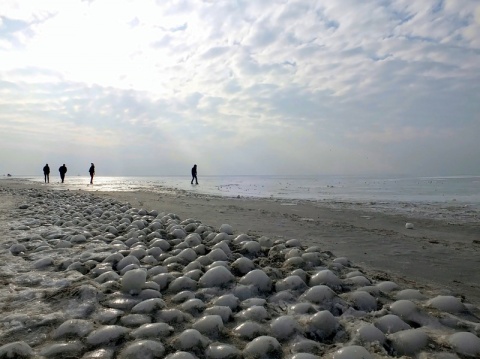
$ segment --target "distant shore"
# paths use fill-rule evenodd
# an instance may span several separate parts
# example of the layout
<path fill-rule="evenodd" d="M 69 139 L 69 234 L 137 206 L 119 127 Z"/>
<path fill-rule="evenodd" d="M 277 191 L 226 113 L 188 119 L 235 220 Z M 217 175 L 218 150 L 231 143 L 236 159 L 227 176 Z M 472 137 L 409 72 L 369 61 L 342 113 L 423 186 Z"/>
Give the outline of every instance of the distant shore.
<path fill-rule="evenodd" d="M 480 223 L 451 224 L 446 221 L 410 218 L 403 216 L 374 213 L 367 211 L 341 209 L 333 210 L 314 203 L 290 203 L 268 199 L 222 198 L 184 192 L 176 193 L 154 193 L 143 191 L 117 192 L 95 192 L 88 192 L 96 196 L 111 198 L 130 203 L 134 207 L 176 214 L 182 219 L 193 218 L 217 228 L 224 223 L 230 224 L 236 232 L 275 238 L 300 239 L 306 246 L 316 245 L 339 256 L 346 256 L 355 263 L 379 275 L 388 275 L 426 290 L 434 290 L 440 293 L 461 295 L 474 305 L 480 305 L 480 273 L 477 269 L 480 264 Z M 31 182 L 10 180 L 1 180 L 0 187 L 17 188 L 40 188 L 48 190 L 48 186 Z M 414 229 L 404 228 L 407 222 L 413 223 Z"/>

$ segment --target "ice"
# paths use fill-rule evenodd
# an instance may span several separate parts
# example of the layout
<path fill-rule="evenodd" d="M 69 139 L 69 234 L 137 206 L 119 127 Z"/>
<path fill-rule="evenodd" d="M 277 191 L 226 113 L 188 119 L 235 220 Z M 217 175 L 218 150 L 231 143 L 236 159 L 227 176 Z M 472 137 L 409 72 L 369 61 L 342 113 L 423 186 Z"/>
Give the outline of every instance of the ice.
<path fill-rule="evenodd" d="M 322 310 L 311 316 L 308 322 L 309 328 L 309 332 L 319 339 L 324 339 L 329 337 L 336 332 L 339 325 L 337 320 L 332 314 L 332 313 L 326 310 Z"/>
<path fill-rule="evenodd" d="M 409 300 L 398 300 L 390 305 L 390 309 L 392 313 L 406 320 L 409 320 L 413 318 L 418 314 L 418 310 L 416 304 Z"/>
<path fill-rule="evenodd" d="M 340 288 L 342 284 L 342 282 L 331 270 L 327 269 L 320 271 L 316 273 L 311 277 L 310 282 L 309 281 L 310 286 L 323 285 L 325 285 L 335 290 Z"/>
<path fill-rule="evenodd" d="M 250 340 L 261 335 L 265 335 L 267 332 L 266 328 L 262 325 L 258 323 L 251 321 L 246 321 L 236 326 L 232 331 L 234 335 L 240 337 L 244 339 Z"/>
<path fill-rule="evenodd" d="M 261 336 L 256 338 L 247 344 L 243 350 L 243 354 L 245 359 L 266 359 L 280 357 L 282 353 L 282 349 L 280 343 L 274 338 L 270 336 Z"/>
<path fill-rule="evenodd" d="M 165 350 L 163 344 L 157 341 L 153 340 L 137 340 L 129 344 L 120 352 L 119 359 L 146 359 L 163 358 Z"/>
<path fill-rule="evenodd" d="M 289 339 L 293 335 L 297 332 L 300 328 L 298 323 L 293 316 L 281 316 L 271 321 L 270 325 L 272 336 L 281 341 Z"/>
<path fill-rule="evenodd" d="M 150 323 L 148 324 L 144 324 L 139 327 L 131 332 L 130 336 L 137 339 L 153 338 L 157 338 L 166 337 L 173 333 L 174 329 L 173 327 L 165 323 Z"/>
<path fill-rule="evenodd" d="M 457 353 L 470 357 L 480 357 L 480 338 L 474 334 L 469 332 L 459 332 L 451 335 L 448 339 L 449 342 Z"/>
<path fill-rule="evenodd" d="M 438 296 L 426 302 L 426 305 L 435 308 L 439 310 L 451 313 L 458 313 L 466 310 L 464 305 L 459 298 L 451 296 Z"/>
<path fill-rule="evenodd" d="M 208 346 L 205 352 L 206 359 L 232 359 L 241 358 L 241 351 L 236 348 L 232 346 L 227 344 L 216 343 Z"/>
<path fill-rule="evenodd" d="M 243 276 L 238 283 L 246 285 L 253 285 L 261 291 L 265 291 L 266 292 L 271 290 L 272 282 L 268 275 L 264 271 L 260 269 L 256 269 Z"/>
<path fill-rule="evenodd" d="M 193 322 L 192 328 L 197 330 L 201 333 L 210 337 L 218 335 L 224 327 L 222 318 L 218 315 L 207 315 L 197 320 L 194 324 Z"/>
<path fill-rule="evenodd" d="M 262 306 L 254 305 L 240 312 L 236 315 L 236 317 L 241 318 L 245 320 L 249 320 L 262 321 L 268 318 L 269 315 L 266 309 Z"/>
<path fill-rule="evenodd" d="M 240 301 L 237 297 L 232 294 L 226 294 L 217 298 L 213 303 L 218 306 L 226 306 L 230 308 L 232 310 L 236 310 L 240 303 Z"/>
<path fill-rule="evenodd" d="M 197 254 L 194 250 L 190 248 L 187 248 L 181 251 L 178 255 L 178 257 L 183 259 L 187 261 L 187 262 L 191 262 L 195 260 L 197 258 Z"/>
<path fill-rule="evenodd" d="M 259 242 L 253 240 L 249 240 L 251 241 L 244 242 L 241 248 L 241 252 L 245 254 L 246 255 L 255 255 L 261 251 L 261 246 Z"/>
<path fill-rule="evenodd" d="M 104 345 L 109 343 L 114 342 L 124 337 L 130 330 L 122 326 L 114 325 L 107 325 L 95 330 L 87 336 L 86 340 L 89 345 L 97 346 L 98 345 Z"/>
<path fill-rule="evenodd" d="M 165 359 L 196 359 L 198 358 L 194 355 L 188 352 L 181 351 L 177 351 L 176 353 L 168 355 Z"/>
<path fill-rule="evenodd" d="M 352 293 L 351 293 L 349 297 L 353 304 L 354 308 L 364 311 L 369 312 L 373 311 L 377 309 L 377 300 L 372 296 L 368 293 L 363 291 L 356 291 Z"/>
<path fill-rule="evenodd" d="M 198 281 L 201 287 L 221 287 L 225 286 L 233 281 L 235 277 L 228 269 L 222 266 L 218 266 L 208 270 Z"/>
<path fill-rule="evenodd" d="M 209 258 L 213 261 L 226 261 L 228 260 L 228 256 L 227 255 L 222 249 L 218 248 L 215 248 L 217 249 L 213 249 L 210 253 L 207 254 L 208 259 Z"/>
<path fill-rule="evenodd" d="M 388 314 L 375 320 L 374 325 L 384 333 L 394 333 L 403 330 L 412 328 L 400 318 L 396 315 L 392 314 Z"/>
<path fill-rule="evenodd" d="M 145 270 L 141 269 L 132 269 L 124 274 L 122 278 L 122 291 L 128 293 L 132 294 L 136 294 L 140 293 L 146 281 L 147 274 Z"/>
<path fill-rule="evenodd" d="M 232 311 L 230 307 L 226 306 L 215 306 L 217 305 L 208 308 L 204 311 L 205 315 L 219 315 L 222 319 L 223 322 L 226 323 L 232 318 Z"/>
<path fill-rule="evenodd" d="M 255 264 L 249 259 L 245 257 L 241 257 L 237 259 L 231 264 L 231 269 L 238 271 L 241 275 L 245 275 L 246 274 L 250 271 L 254 269 L 255 269 Z"/>
<path fill-rule="evenodd" d="M 198 330 L 192 329 L 187 329 L 175 338 L 172 343 L 175 348 L 179 350 L 188 350 L 196 348 L 205 348 L 210 342 L 210 340 L 202 335 Z"/>
<path fill-rule="evenodd" d="M 56 339 L 66 337 L 68 336 L 83 337 L 89 334 L 93 329 L 93 324 L 91 321 L 80 319 L 70 319 L 61 324 L 54 332 L 52 336 Z"/>
<path fill-rule="evenodd" d="M 73 341 L 66 343 L 57 343 L 50 345 L 42 350 L 41 349 L 40 355 L 49 358 L 56 358 L 61 357 L 65 358 L 77 357 L 81 354 L 85 347 L 78 341 Z"/>
<path fill-rule="evenodd" d="M 204 310 L 205 308 L 205 303 L 201 300 L 197 298 L 193 298 L 186 301 L 180 305 L 180 308 L 184 311 L 192 314 L 196 314 Z"/>
<path fill-rule="evenodd" d="M 33 355 L 33 351 L 30 346 L 26 343 L 22 341 L 15 342 L 9 343 L 0 347 L 0 358 L 4 359 L 22 359 L 31 358 Z"/>
<path fill-rule="evenodd" d="M 338 350 L 333 354 L 332 359 L 370 359 L 374 358 L 372 356 L 364 347 L 360 346 L 353 345 L 351 346 L 347 346 Z"/>
<path fill-rule="evenodd" d="M 233 233 L 233 227 L 228 224 L 222 224 L 219 229 L 219 232 L 229 234 L 227 235 L 232 235 Z"/>
<path fill-rule="evenodd" d="M 412 355 L 418 352 L 427 346 L 429 338 L 427 334 L 423 330 L 419 329 L 410 329 L 406 330 L 400 331 L 388 336 L 391 341 L 394 349 L 398 355 Z"/>
<path fill-rule="evenodd" d="M 336 293 L 329 287 L 325 285 L 316 285 L 307 290 L 302 296 L 305 299 L 313 303 L 320 304 L 325 302 L 329 302 L 334 298 L 336 297 Z"/>
<path fill-rule="evenodd" d="M 358 338 L 361 342 L 377 342 L 381 345 L 383 345 L 386 339 L 386 338 L 383 332 L 373 325 L 371 324 L 365 324 L 356 330 L 356 334 Z"/>

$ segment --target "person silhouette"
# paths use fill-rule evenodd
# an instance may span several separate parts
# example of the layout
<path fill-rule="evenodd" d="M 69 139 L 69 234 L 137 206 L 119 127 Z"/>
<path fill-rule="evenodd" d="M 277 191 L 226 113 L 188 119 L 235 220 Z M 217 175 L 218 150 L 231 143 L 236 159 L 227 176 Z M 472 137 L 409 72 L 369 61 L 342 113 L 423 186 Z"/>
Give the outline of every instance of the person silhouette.
<path fill-rule="evenodd" d="M 198 184 L 197 173 L 197 166 L 195 163 L 191 170 L 192 177 L 191 184 L 193 184 L 194 179 L 197 185 Z"/>
<path fill-rule="evenodd" d="M 45 183 L 49 183 L 49 179 L 50 169 L 48 164 L 46 164 L 43 168 L 44 177 L 45 179 Z"/>
<path fill-rule="evenodd" d="M 64 163 L 59 169 L 61 180 L 62 183 L 64 183 L 65 175 L 67 171 L 67 168 Z"/>
<path fill-rule="evenodd" d="M 93 184 L 93 179 L 95 172 L 95 167 L 93 163 L 91 163 L 91 165 L 89 169 L 90 179 L 91 177 L 90 182 L 90 184 Z"/>

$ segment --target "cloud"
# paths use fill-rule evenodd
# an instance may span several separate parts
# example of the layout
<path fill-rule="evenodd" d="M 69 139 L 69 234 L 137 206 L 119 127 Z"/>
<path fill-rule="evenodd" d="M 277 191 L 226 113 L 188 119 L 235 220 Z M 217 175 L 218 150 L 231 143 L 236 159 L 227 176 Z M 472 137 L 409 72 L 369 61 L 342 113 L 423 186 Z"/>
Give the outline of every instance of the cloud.
<path fill-rule="evenodd" d="M 0 5 L 0 55 L 2 62 L 0 73 L 0 139 L 9 151 L 19 151 L 17 143 L 22 143 L 23 172 L 43 161 L 41 152 L 50 147 L 49 154 L 60 153 L 79 162 L 85 157 L 100 156 L 117 175 L 133 162 L 137 174 L 155 174 L 182 173 L 185 163 L 198 162 L 204 173 L 384 173 L 427 172 L 431 174 L 472 172 L 480 154 L 474 131 L 480 111 L 480 7 L 474 0 L 412 2 L 401 0 L 386 2 L 380 0 L 320 2 L 293 1 L 231 2 L 146 1 L 140 5 L 127 1 L 94 1 L 65 4 L 54 1 L 9 3 Z M 439 152 L 452 160 L 448 166 L 436 160 Z M 15 168 L 5 154 L 0 160 Z M 452 142 L 447 155 L 441 147 Z M 28 150 L 37 154 L 28 160 Z"/>

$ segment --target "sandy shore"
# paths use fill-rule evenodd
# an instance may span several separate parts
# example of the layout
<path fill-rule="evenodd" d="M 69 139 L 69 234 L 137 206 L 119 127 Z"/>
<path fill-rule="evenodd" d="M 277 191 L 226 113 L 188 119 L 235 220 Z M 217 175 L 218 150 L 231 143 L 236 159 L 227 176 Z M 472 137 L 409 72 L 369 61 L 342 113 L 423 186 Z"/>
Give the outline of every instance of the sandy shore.
<path fill-rule="evenodd" d="M 480 305 L 480 223 L 450 224 L 446 221 L 416 218 L 355 210 L 326 208 L 316 203 L 302 202 L 290 202 L 267 199 L 224 198 L 199 195 L 182 191 L 175 193 L 153 193 L 141 191 L 129 192 L 107 192 L 91 191 L 95 195 L 114 198 L 138 208 L 177 214 L 181 219 L 194 218 L 205 224 L 218 228 L 225 223 L 230 224 L 236 232 L 275 238 L 300 239 L 308 246 L 317 245 L 339 256 L 345 256 L 357 264 L 380 275 L 393 276 L 397 279 L 424 289 L 430 288 L 441 293 L 447 293 L 464 296 L 471 304 Z M 22 188 L 32 187 L 46 189 L 51 187 L 40 184 L 3 180 L 0 184 L 4 186 Z M 406 222 L 414 223 L 414 229 L 405 229 Z"/>
<path fill-rule="evenodd" d="M 51 186 L 23 181 L 1 180 L 0 189 L 0 358 L 93 358 L 244 359 L 273 358 L 306 359 L 457 358 L 478 357 L 480 353 L 480 320 L 478 282 L 476 224 L 459 225 L 356 210 L 334 210 L 314 204 L 238 198 L 230 199 L 196 195 L 184 191 L 164 193 L 68 190 L 68 186 Z M 405 222 L 414 223 L 414 229 L 405 229 Z"/>

